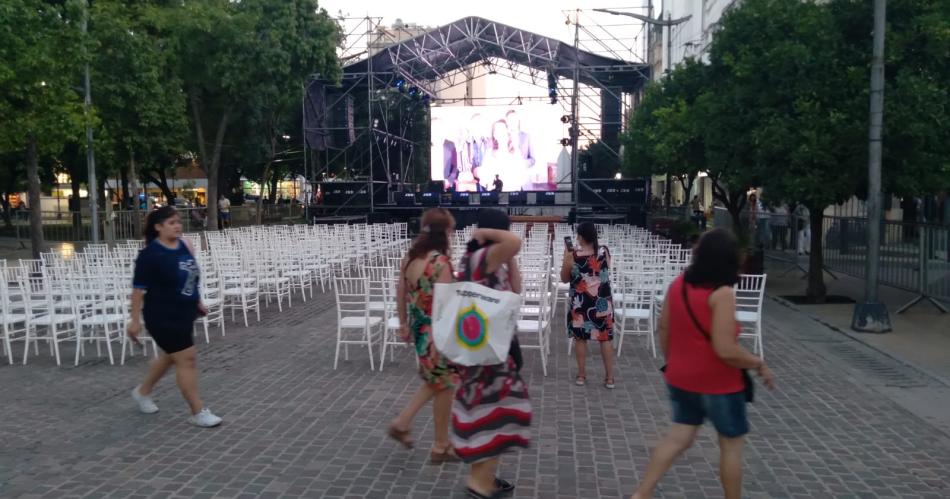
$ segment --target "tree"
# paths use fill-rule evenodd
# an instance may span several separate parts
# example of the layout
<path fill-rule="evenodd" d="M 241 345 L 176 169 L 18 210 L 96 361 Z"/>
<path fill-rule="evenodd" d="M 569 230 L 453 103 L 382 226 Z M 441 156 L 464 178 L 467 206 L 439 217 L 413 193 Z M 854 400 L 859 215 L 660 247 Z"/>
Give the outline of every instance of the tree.
<path fill-rule="evenodd" d="M 939 0 L 890 0 L 888 4 L 885 52 L 885 117 L 884 122 L 882 179 L 885 191 L 904 196 L 933 195 L 937 190 L 950 188 L 950 113 L 950 95 L 946 83 L 950 77 L 950 3 Z M 842 56 L 853 66 L 869 72 L 873 4 L 868 0 L 834 0 L 827 5 L 846 43 L 842 48 Z"/>
<path fill-rule="evenodd" d="M 0 35 L 0 115 L 5 117 L 4 127 L 0 127 L 0 151 L 23 151 L 29 191 L 31 245 L 34 257 L 38 259 L 45 246 L 42 230 L 41 193 L 39 163 L 41 154 L 58 152 L 65 141 L 79 136 L 88 116 L 84 116 L 82 105 L 74 88 L 77 82 L 83 58 L 81 48 L 84 41 L 80 28 L 83 11 L 82 1 L 74 0 L 59 2 L 38 2 L 26 0 L 9 0 L 0 4 L 0 17 L 4 20 Z"/>
<path fill-rule="evenodd" d="M 637 110 L 624 140 L 626 154 L 625 163 L 634 176 L 667 175 L 679 181 L 685 193 L 684 202 L 689 202 L 693 185 L 700 172 L 707 170 L 704 130 L 705 126 L 697 107 L 708 81 L 709 68 L 700 62 L 689 59 L 675 69 L 661 82 L 651 86 Z"/>
<path fill-rule="evenodd" d="M 711 50 L 712 64 L 721 66 L 726 72 L 736 112 L 755 110 L 742 118 L 748 123 L 741 132 L 749 143 L 754 161 L 753 171 L 771 200 L 803 203 L 809 210 L 812 238 L 807 295 L 813 302 L 823 302 L 826 293 L 822 268 L 823 212 L 827 206 L 845 201 L 857 192 L 861 183 L 866 147 L 866 72 L 864 67 L 855 67 L 840 56 L 845 42 L 827 6 L 809 2 L 790 2 L 779 0 L 749 0 L 724 16 Z"/>
<path fill-rule="evenodd" d="M 249 0 L 238 2 L 213 0 L 185 4 L 174 26 L 181 57 L 180 63 L 201 163 L 208 175 L 208 228 L 216 228 L 220 162 L 228 131 L 234 117 L 244 114 L 250 121 L 245 125 L 257 130 L 256 143 L 274 160 L 278 152 L 278 141 L 286 127 L 285 119 L 291 106 L 299 107 L 301 86 L 309 75 L 318 71 L 332 78 L 338 71 L 336 52 L 340 34 L 337 26 L 314 0 Z"/>
<path fill-rule="evenodd" d="M 95 104 L 102 124 L 97 132 L 97 152 L 112 163 L 123 178 L 123 206 L 138 210 L 138 179 L 147 178 L 161 188 L 170 204 L 175 200 L 167 184 L 167 173 L 187 151 L 185 145 L 188 126 L 185 97 L 175 63 L 177 54 L 173 52 L 165 25 L 180 7 L 159 2 L 128 2 L 117 0 L 102 0 L 94 3 L 91 14 L 90 33 L 98 47 L 92 62 Z M 139 216 L 132 219 L 137 223 Z"/>

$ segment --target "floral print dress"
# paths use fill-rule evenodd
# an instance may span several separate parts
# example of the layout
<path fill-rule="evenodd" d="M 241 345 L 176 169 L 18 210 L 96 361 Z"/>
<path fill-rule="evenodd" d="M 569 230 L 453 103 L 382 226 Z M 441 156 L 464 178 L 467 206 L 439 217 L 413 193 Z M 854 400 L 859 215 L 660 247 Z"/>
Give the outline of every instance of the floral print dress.
<path fill-rule="evenodd" d="M 407 282 L 407 307 L 409 327 L 419 361 L 420 378 L 435 389 L 454 388 L 458 382 L 458 375 L 455 367 L 436 350 L 432 337 L 432 312 L 434 285 L 443 268 L 448 266 L 451 274 L 451 263 L 448 257 L 437 251 L 432 251 L 427 257 L 426 267 L 416 283 Z"/>
<path fill-rule="evenodd" d="M 570 305 L 567 318 L 568 337 L 579 340 L 611 341 L 613 337 L 613 329 L 614 315 L 609 277 L 609 250 L 602 245 L 595 254 L 581 256 L 574 252 L 574 262 L 571 273 L 570 290 Z"/>

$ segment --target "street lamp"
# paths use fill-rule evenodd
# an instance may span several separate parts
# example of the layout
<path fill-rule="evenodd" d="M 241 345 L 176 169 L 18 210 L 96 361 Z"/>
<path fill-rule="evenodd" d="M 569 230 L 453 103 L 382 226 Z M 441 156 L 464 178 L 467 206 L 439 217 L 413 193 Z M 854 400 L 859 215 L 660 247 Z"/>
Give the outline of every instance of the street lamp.
<path fill-rule="evenodd" d="M 667 66 L 665 72 L 667 75 L 671 70 L 672 65 L 671 46 L 672 46 L 671 39 L 672 35 L 671 31 L 672 27 L 686 22 L 693 16 L 689 15 L 676 19 L 671 19 L 671 13 L 667 11 L 667 19 L 654 19 L 651 17 L 629 12 L 625 12 L 599 8 L 595 8 L 594 11 L 616 15 L 632 17 L 648 24 L 667 28 Z"/>
<path fill-rule="evenodd" d="M 864 302 L 855 305 L 851 326 L 854 331 L 882 333 L 892 330 L 886 306 L 878 298 L 877 292 L 878 282 L 878 269 L 880 254 L 881 196 L 881 182 L 882 136 L 884 105 L 884 55 L 886 0 L 875 0 L 874 5 L 872 59 L 870 85 L 870 106 L 867 223 L 867 244 L 865 292 Z"/>
<path fill-rule="evenodd" d="M 625 12 L 599 8 L 595 8 L 594 11 L 615 15 L 632 17 L 650 25 L 665 27 L 667 28 L 667 53 L 665 74 L 668 76 L 672 68 L 672 27 L 686 22 L 693 16 L 689 15 L 675 20 L 671 18 L 671 13 L 667 11 L 667 19 L 654 19 L 651 17 L 629 12 Z M 665 206 L 668 211 L 671 204 L 671 191 L 672 179 L 669 173 L 666 176 L 664 188 Z M 648 47 L 648 55 L 652 51 L 652 47 Z"/>

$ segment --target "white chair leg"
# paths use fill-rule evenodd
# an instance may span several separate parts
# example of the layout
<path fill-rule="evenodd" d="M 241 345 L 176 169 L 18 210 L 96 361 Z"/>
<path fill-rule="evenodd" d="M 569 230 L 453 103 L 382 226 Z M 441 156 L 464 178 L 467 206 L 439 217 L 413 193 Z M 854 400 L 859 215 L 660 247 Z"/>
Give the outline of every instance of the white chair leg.
<path fill-rule="evenodd" d="M 336 347 L 335 348 L 334 366 L 333 369 L 336 370 L 337 368 L 340 351 L 341 331 L 339 327 L 338 327 Z"/>

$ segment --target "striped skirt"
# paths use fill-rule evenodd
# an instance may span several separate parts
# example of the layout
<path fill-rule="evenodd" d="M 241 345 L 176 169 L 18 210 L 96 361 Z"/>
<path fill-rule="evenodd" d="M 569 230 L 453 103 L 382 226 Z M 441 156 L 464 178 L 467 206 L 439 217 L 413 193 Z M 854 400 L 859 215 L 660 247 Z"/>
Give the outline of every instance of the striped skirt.
<path fill-rule="evenodd" d="M 460 458 L 467 463 L 473 463 L 493 458 L 513 448 L 528 448 L 532 411 L 526 385 L 516 370 L 510 356 L 507 364 L 461 368 L 461 384 L 456 392 L 452 413 L 452 431 L 451 442 Z"/>

